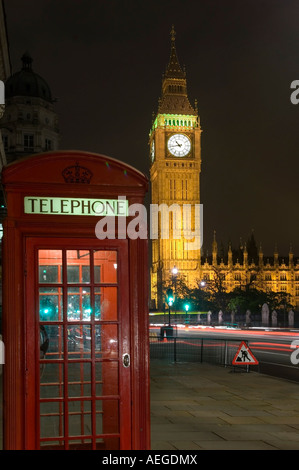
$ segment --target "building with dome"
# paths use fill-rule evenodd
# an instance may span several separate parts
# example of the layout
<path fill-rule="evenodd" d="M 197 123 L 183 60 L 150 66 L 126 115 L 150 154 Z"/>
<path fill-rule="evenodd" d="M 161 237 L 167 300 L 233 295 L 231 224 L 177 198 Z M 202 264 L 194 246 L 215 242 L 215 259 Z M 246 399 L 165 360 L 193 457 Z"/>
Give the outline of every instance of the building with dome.
<path fill-rule="evenodd" d="M 8 78 L 5 85 L 6 105 L 4 114 L 0 126 L 7 163 L 11 163 L 19 158 L 36 153 L 40 153 L 59 149 L 59 129 L 58 116 L 54 109 L 54 101 L 51 90 L 47 82 L 38 74 L 33 69 L 33 60 L 29 54 L 25 53 L 22 57 L 22 66 L 21 70 L 15 73 Z"/>

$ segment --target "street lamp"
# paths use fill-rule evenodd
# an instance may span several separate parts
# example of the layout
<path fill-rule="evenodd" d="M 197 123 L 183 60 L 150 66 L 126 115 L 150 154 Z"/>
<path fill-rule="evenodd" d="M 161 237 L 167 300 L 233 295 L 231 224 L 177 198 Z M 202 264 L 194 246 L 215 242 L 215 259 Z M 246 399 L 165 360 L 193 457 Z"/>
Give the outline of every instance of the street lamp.
<path fill-rule="evenodd" d="M 167 302 L 169 309 L 169 328 L 171 325 L 171 321 L 170 317 L 171 313 L 171 308 L 174 302 L 174 297 L 172 289 L 168 289 L 167 292 Z"/>
<path fill-rule="evenodd" d="M 174 285 L 174 289 L 175 299 L 177 299 L 177 289 L 176 291 L 177 280 L 178 270 L 176 266 L 174 266 L 171 272 L 172 272 L 172 282 Z M 176 310 L 176 302 L 174 303 L 175 311 L 175 319 L 176 327 L 177 327 Z"/>
<path fill-rule="evenodd" d="M 185 319 L 185 324 L 187 324 L 187 315 L 190 307 L 188 303 L 187 302 L 184 306 L 185 310 L 185 316 L 186 314 Z"/>
<path fill-rule="evenodd" d="M 172 273 L 173 275 L 177 275 L 178 273 L 178 269 L 174 266 L 173 270 L 172 268 Z"/>

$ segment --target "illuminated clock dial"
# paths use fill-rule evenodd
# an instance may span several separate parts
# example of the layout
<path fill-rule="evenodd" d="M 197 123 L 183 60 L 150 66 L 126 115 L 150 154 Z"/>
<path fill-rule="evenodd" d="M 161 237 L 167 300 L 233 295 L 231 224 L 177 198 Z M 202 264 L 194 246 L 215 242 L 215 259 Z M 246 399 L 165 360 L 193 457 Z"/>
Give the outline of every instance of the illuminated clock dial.
<path fill-rule="evenodd" d="M 182 134 L 175 134 L 170 137 L 167 144 L 169 152 L 174 156 L 177 157 L 183 157 L 187 155 L 190 152 L 191 148 L 191 142 L 189 138 L 186 135 Z"/>

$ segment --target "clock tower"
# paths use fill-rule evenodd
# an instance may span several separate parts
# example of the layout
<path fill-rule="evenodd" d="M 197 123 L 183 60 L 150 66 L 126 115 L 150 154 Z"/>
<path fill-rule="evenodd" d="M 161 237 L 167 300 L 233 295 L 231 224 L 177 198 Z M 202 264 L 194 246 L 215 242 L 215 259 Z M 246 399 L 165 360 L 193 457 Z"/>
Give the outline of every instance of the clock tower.
<path fill-rule="evenodd" d="M 184 207 L 191 207 L 190 225 L 191 233 L 194 233 L 196 220 L 195 206 L 200 204 L 201 139 L 201 132 L 200 121 L 197 108 L 197 101 L 193 107 L 188 99 L 186 74 L 179 64 L 176 48 L 174 27 L 171 29 L 171 46 L 170 59 L 162 80 L 162 92 L 158 107 L 158 112 L 154 117 L 149 137 L 150 155 L 151 203 L 157 207 L 167 207 L 168 211 L 159 211 L 157 237 L 152 240 L 151 291 L 152 302 L 160 310 L 165 300 L 165 286 L 175 280 L 179 276 L 183 276 L 188 285 L 193 285 L 199 276 L 200 262 L 200 250 L 198 246 L 194 249 L 186 248 L 186 230 L 177 230 L 184 225 Z M 163 223 L 167 225 L 169 237 L 161 236 Z"/>

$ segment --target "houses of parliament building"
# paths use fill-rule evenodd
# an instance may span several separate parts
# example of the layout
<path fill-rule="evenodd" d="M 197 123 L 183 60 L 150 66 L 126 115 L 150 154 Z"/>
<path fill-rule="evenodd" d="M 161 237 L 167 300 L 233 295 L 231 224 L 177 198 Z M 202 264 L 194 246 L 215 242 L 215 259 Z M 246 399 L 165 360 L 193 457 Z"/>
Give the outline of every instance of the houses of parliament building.
<path fill-rule="evenodd" d="M 209 257 L 199 250 L 186 250 L 184 237 L 173 237 L 173 214 L 170 212 L 169 221 L 169 239 L 159 238 L 152 240 L 151 289 L 152 308 L 161 309 L 165 298 L 165 286 L 171 282 L 175 268 L 175 276 L 179 273 L 190 287 L 199 283 L 206 284 L 214 278 L 215 272 L 222 277 L 224 287 L 229 292 L 236 288 L 250 284 L 261 290 L 286 293 L 290 295 L 291 303 L 295 308 L 299 308 L 299 260 L 295 260 L 291 247 L 287 259 L 280 257 L 276 247 L 271 257 L 266 257 L 261 247 L 256 246 L 253 234 L 247 243 L 241 243 L 236 251 L 229 245 L 225 251 L 218 246 L 215 232 Z M 186 73 L 179 64 L 176 48 L 174 27 L 172 28 L 170 59 L 162 80 L 162 90 L 157 113 L 154 117 L 149 136 L 150 154 L 150 174 L 152 195 L 151 204 L 170 206 L 174 204 L 182 209 L 185 204 L 200 205 L 201 141 L 202 130 L 196 101 L 193 106 L 188 99 Z M 195 217 L 192 213 L 192 228 L 194 231 Z"/>

